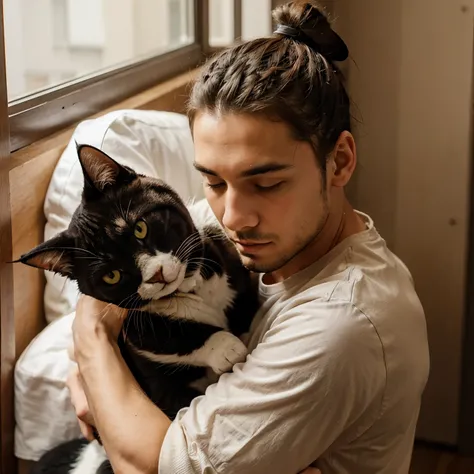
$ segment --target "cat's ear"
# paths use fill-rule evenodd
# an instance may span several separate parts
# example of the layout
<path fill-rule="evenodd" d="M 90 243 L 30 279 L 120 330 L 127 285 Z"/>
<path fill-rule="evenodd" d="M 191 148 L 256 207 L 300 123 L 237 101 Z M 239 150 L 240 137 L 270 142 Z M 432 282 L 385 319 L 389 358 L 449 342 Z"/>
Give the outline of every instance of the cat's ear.
<path fill-rule="evenodd" d="M 74 250 L 74 239 L 65 231 L 41 244 L 27 253 L 23 255 L 17 260 L 11 263 L 22 263 L 33 267 L 58 273 L 66 277 L 73 278 L 73 265 L 72 254 Z"/>
<path fill-rule="evenodd" d="M 83 170 L 85 185 L 84 189 L 88 197 L 94 194 L 101 193 L 108 187 L 118 184 L 125 184 L 134 180 L 137 176 L 135 172 L 129 168 L 122 166 L 102 151 L 90 145 L 80 145 L 76 144 L 78 156 Z"/>

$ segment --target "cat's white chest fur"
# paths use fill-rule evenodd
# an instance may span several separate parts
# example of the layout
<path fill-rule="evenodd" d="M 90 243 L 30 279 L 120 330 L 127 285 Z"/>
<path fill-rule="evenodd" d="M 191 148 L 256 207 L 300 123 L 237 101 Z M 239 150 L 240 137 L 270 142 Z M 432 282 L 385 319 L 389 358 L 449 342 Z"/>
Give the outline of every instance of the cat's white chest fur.
<path fill-rule="evenodd" d="M 214 275 L 207 280 L 202 279 L 201 275 L 197 274 L 191 279 L 195 279 L 194 293 L 179 293 L 170 299 L 161 299 L 155 300 L 146 305 L 144 310 L 164 315 L 176 319 L 183 319 L 208 324 L 219 327 L 223 329 L 228 329 L 227 317 L 225 311 L 232 302 L 235 296 L 235 291 L 229 287 L 226 274 L 224 276 Z"/>
<path fill-rule="evenodd" d="M 105 451 L 101 445 L 97 441 L 93 441 L 85 446 L 79 456 L 76 464 L 73 469 L 69 471 L 69 474 L 95 474 L 97 470 L 101 465 L 107 458 Z"/>
<path fill-rule="evenodd" d="M 202 282 L 201 285 L 196 288 L 195 293 L 203 299 L 206 303 L 210 304 L 218 310 L 223 312 L 231 305 L 236 294 L 235 290 L 231 289 L 228 283 L 228 278 L 226 275 L 220 276 L 216 274 L 209 279 Z"/>

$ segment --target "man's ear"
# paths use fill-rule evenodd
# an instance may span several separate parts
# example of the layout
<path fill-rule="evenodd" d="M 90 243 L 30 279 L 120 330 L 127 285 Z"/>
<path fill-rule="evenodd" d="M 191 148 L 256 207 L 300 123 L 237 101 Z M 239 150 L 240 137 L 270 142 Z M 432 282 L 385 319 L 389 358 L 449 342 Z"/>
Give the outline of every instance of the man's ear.
<path fill-rule="evenodd" d="M 77 151 L 84 175 L 84 190 L 86 197 L 93 197 L 104 192 L 107 187 L 119 184 L 125 184 L 134 180 L 137 176 L 135 172 L 129 168 L 122 166 L 102 151 L 90 145 L 78 145 L 76 142 Z"/>
<path fill-rule="evenodd" d="M 66 230 L 51 239 L 39 245 L 12 263 L 22 263 L 40 269 L 51 271 L 62 275 L 69 278 L 73 278 L 73 262 L 72 255 L 75 250 L 74 245 L 74 239 L 68 235 Z"/>
<path fill-rule="evenodd" d="M 356 166 L 357 160 L 356 148 L 354 138 L 350 132 L 344 131 L 341 134 L 336 144 L 332 154 L 332 158 L 330 161 L 332 167 L 327 170 L 331 172 L 328 175 L 331 186 L 338 187 L 345 187 L 351 178 Z"/>

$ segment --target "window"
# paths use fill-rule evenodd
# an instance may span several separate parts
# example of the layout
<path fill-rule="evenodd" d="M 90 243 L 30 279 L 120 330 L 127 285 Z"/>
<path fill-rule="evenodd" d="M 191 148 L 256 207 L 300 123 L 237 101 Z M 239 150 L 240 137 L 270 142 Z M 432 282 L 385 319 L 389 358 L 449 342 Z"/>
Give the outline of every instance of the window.
<path fill-rule="evenodd" d="M 14 151 L 104 109 L 161 81 L 199 65 L 207 54 L 242 38 L 247 39 L 271 33 L 271 9 L 276 0 L 24 0 L 0 0 L 0 10 L 3 14 L 4 49 L 6 74 L 7 90 L 10 137 L 10 149 Z"/>
<path fill-rule="evenodd" d="M 271 0 L 244 0 L 237 2 L 230 0 L 209 0 L 209 13 L 210 29 L 209 42 L 211 47 L 222 47 L 230 44 L 235 40 L 241 38 L 245 41 L 256 37 L 270 35 L 272 23 L 271 18 L 272 3 Z"/>
<path fill-rule="evenodd" d="M 272 17 L 271 19 L 272 4 L 271 0 L 261 0 L 257 1 L 251 0 L 242 0 L 242 37 L 244 40 L 248 40 L 272 34 Z"/>
<path fill-rule="evenodd" d="M 140 91 L 166 78 L 197 66 L 203 58 L 203 42 L 200 33 L 203 15 L 203 0 L 3 0 L 5 55 L 12 151 L 17 149 Z"/>
<path fill-rule="evenodd" d="M 8 96 L 10 101 L 80 78 L 92 73 L 96 74 L 109 68 L 168 52 L 193 43 L 194 32 L 188 19 L 193 16 L 193 1 L 183 0 L 4 0 Z"/>
<path fill-rule="evenodd" d="M 169 42 L 171 45 L 175 44 L 177 45 L 188 44 L 192 42 L 194 37 L 193 16 L 193 9 L 186 0 L 169 0 Z"/>

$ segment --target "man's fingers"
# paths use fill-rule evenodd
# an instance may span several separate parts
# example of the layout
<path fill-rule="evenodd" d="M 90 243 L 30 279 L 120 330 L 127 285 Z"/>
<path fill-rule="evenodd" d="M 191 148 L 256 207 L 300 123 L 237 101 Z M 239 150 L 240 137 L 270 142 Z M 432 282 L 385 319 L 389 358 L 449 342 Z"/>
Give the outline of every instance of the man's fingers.
<path fill-rule="evenodd" d="M 69 389 L 71 397 L 71 401 L 74 407 L 77 416 L 80 421 L 81 429 L 84 433 L 82 423 L 89 425 L 94 425 L 94 421 L 89 409 L 87 400 L 81 381 L 80 375 L 76 366 L 70 373 L 67 380 L 67 385 Z"/>
<path fill-rule="evenodd" d="M 80 419 L 78 417 L 78 421 L 81 432 L 85 439 L 89 441 L 93 441 L 94 440 L 93 429 L 91 425 L 86 423 Z"/>
<path fill-rule="evenodd" d="M 74 345 L 72 342 L 68 347 L 67 351 L 69 359 L 74 362 L 76 362 L 75 360 Z"/>
<path fill-rule="evenodd" d="M 77 414 L 85 415 L 88 410 L 88 405 L 87 401 L 82 385 L 79 372 L 76 366 L 70 373 L 67 380 L 67 385 L 70 392 L 72 404 L 73 404 Z"/>
<path fill-rule="evenodd" d="M 117 339 L 124 321 L 128 314 L 128 310 L 109 303 L 101 301 L 86 295 L 81 295 L 76 306 L 76 315 L 73 322 L 73 337 L 75 342 L 84 341 L 84 339 L 77 339 L 86 327 L 88 331 L 96 329 L 97 325 L 102 325 L 106 330 L 108 334 L 113 340 Z"/>

